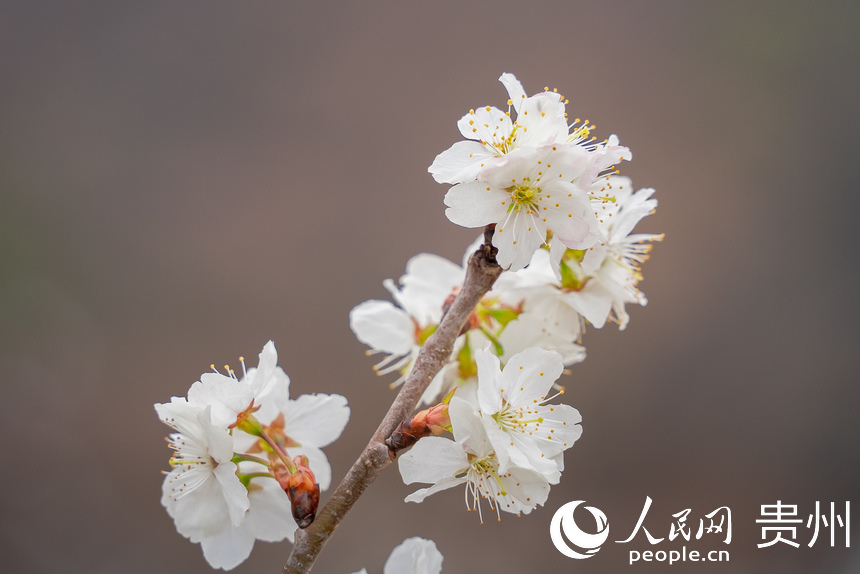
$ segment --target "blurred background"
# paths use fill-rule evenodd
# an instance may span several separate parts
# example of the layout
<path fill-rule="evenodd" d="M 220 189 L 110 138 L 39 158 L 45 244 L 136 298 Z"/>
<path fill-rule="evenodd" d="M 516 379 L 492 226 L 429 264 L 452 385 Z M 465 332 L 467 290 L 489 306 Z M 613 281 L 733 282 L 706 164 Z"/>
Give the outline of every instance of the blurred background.
<path fill-rule="evenodd" d="M 675 563 L 675 572 L 860 572 L 860 538 L 846 548 L 841 528 L 831 549 L 827 529 L 809 549 L 813 529 L 798 528 L 799 549 L 783 544 L 761 549 L 760 505 L 797 504 L 804 523 L 817 502 L 860 505 L 858 238 L 860 7 L 856 2 L 326 2 L 35 2 L 4 3 L 0 8 L 0 360 L 3 376 L 0 412 L 4 465 L 0 493 L 0 571 L 29 573 L 210 572 L 199 548 L 178 535 L 158 499 L 169 452 L 152 404 L 183 394 L 208 366 L 252 358 L 273 338 L 295 394 L 325 392 L 347 395 L 354 414 L 342 438 L 327 450 L 337 482 L 357 456 L 394 396 L 348 328 L 348 311 L 363 300 L 388 297 L 381 280 L 400 277 L 410 256 L 426 250 L 457 261 L 477 233 L 448 223 L 441 200 L 447 190 L 425 172 L 435 156 L 461 138 L 455 122 L 473 106 L 506 104 L 499 74 L 513 71 L 530 94 L 554 86 L 570 99 L 569 113 L 595 122 L 600 139 L 615 132 L 635 156 L 623 169 L 637 187 L 655 187 L 661 207 L 636 230 L 667 234 L 644 269 L 648 307 L 633 307 L 628 330 L 590 330 L 584 340 L 590 357 L 567 377 L 565 400 L 582 412 L 584 435 L 566 455 L 566 472 L 542 509 L 480 526 L 457 488 L 418 505 L 401 502 L 415 488 L 403 485 L 395 466 L 383 473 L 342 524 L 314 568 L 320 573 L 379 572 L 390 550 L 408 536 L 432 537 L 445 557 L 444 572 L 664 572 L 666 563 L 628 565 L 628 550 L 680 550 L 682 541 L 613 543 L 630 535 L 648 495 L 654 501 L 644 525 L 654 536 L 667 537 L 673 514 L 689 508 L 691 524 L 721 505 L 732 510 L 733 541 L 726 547 L 715 534 L 685 544 L 689 550 L 730 550 L 730 564 Z M 588 561 L 570 561 L 552 547 L 547 529 L 554 510 L 571 500 L 585 500 L 609 516 L 610 541 Z M 262 542 L 236 573 L 279 572 L 290 548 Z"/>

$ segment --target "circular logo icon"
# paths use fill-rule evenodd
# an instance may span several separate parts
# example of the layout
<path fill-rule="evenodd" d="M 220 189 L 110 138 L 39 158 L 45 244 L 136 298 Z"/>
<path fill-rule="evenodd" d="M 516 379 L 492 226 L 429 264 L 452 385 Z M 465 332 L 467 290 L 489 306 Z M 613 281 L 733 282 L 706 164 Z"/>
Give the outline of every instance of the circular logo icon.
<path fill-rule="evenodd" d="M 570 558 L 581 559 L 589 558 L 598 552 L 602 544 L 607 540 L 609 532 L 608 520 L 604 513 L 595 507 L 585 506 L 584 509 L 590 512 L 594 518 L 597 526 L 597 532 L 593 534 L 586 533 L 577 526 L 574 517 L 574 512 L 577 507 L 586 501 L 580 500 L 567 503 L 559 508 L 552 518 L 550 525 L 551 540 L 559 552 Z M 570 547 L 563 537 L 562 532 L 572 544 L 584 552 L 579 552 Z"/>

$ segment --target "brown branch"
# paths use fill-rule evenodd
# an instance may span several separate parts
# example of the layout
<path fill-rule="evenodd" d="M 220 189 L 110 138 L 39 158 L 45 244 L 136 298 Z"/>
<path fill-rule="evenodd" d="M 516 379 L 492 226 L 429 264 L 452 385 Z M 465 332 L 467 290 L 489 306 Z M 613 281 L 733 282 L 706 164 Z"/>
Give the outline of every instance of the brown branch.
<path fill-rule="evenodd" d="M 409 418 L 427 387 L 449 358 L 455 341 L 478 302 L 490 289 L 502 271 L 495 259 L 496 251 L 491 242 L 495 225 L 488 225 L 484 232 L 484 244 L 470 257 L 463 287 L 438 327 L 421 349 L 412 370 L 372 438 L 311 525 L 307 529 L 297 531 L 291 554 L 281 574 L 303 574 L 309 572 L 320 552 L 346 514 L 365 490 L 392 461 L 388 447 L 384 442 L 401 421 Z"/>

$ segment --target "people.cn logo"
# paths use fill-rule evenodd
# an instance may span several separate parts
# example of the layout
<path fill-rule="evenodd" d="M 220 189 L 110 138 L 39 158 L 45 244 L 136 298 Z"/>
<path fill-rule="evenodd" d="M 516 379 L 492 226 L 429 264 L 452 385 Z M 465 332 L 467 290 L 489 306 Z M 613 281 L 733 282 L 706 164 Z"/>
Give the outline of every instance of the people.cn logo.
<path fill-rule="evenodd" d="M 559 552 L 570 558 L 581 559 L 589 558 L 597 553 L 602 545 L 608 538 L 609 530 L 607 517 L 600 509 L 586 505 L 584 509 L 590 512 L 596 521 L 597 532 L 593 534 L 586 533 L 577 526 L 574 517 L 574 512 L 577 507 L 586 501 L 579 500 L 567 503 L 558 509 L 551 520 L 550 527 L 551 540 Z M 576 551 L 565 541 L 562 532 L 572 544 L 583 552 Z"/>

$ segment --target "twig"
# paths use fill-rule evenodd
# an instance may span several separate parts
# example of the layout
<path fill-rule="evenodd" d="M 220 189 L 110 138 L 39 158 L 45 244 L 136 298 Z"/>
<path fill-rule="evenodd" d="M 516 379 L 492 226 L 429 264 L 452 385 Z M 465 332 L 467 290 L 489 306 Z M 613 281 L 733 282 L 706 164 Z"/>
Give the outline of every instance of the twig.
<path fill-rule="evenodd" d="M 419 352 L 412 370 L 372 438 L 311 525 L 307 529 L 297 531 L 291 554 L 281 574 L 304 574 L 309 572 L 320 552 L 342 519 L 380 472 L 392 462 L 385 440 L 399 424 L 410 416 L 427 387 L 449 358 L 455 341 L 478 302 L 490 289 L 502 271 L 495 258 L 497 251 L 491 243 L 495 225 L 488 225 L 484 231 L 484 242 L 469 260 L 463 287 L 433 335 L 429 338 Z"/>

